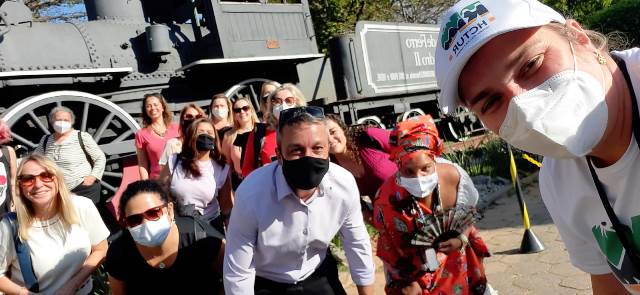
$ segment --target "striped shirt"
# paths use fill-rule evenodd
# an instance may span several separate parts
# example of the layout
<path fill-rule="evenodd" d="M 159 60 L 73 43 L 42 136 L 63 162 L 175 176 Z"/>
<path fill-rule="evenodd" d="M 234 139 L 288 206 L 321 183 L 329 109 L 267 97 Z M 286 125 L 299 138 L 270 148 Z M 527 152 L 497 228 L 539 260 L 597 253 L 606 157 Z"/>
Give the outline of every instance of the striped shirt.
<path fill-rule="evenodd" d="M 100 180 L 104 172 L 106 161 L 105 155 L 89 133 L 82 132 L 82 138 L 88 155 L 93 159 L 94 163 L 93 170 L 87 159 L 78 139 L 78 130 L 70 130 L 71 133 L 61 144 L 55 143 L 54 135 L 49 136 L 46 146 L 46 153 L 44 150 L 44 140 L 47 136 L 43 136 L 34 152 L 43 154 L 55 162 L 62 171 L 65 179 L 65 183 L 70 191 L 83 182 L 83 178 L 90 175 Z"/>

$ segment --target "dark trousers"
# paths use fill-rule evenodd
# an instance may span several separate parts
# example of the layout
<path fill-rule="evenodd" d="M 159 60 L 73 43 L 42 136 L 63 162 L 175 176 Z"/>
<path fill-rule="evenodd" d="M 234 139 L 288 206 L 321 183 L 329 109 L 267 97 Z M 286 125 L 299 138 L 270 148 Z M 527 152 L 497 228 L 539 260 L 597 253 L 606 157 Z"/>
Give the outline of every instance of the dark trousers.
<path fill-rule="evenodd" d="M 98 204 L 100 202 L 101 194 L 101 185 L 99 180 L 96 180 L 92 185 L 86 186 L 82 183 L 77 186 L 70 191 L 74 193 L 77 195 L 85 197 L 91 199 L 94 204 Z"/>
<path fill-rule="evenodd" d="M 347 295 L 339 280 L 336 260 L 328 250 L 324 260 L 309 278 L 295 284 L 280 283 L 262 277 L 256 276 L 254 289 L 255 295 L 343 295 Z"/>

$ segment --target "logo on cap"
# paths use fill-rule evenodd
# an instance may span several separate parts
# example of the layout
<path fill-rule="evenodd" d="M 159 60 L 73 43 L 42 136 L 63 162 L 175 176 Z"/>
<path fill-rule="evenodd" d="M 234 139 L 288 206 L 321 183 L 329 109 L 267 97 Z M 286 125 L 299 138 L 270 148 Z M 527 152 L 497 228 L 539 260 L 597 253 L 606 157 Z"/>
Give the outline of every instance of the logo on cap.
<path fill-rule="evenodd" d="M 452 49 L 453 54 L 450 54 L 449 59 L 450 61 L 453 57 L 454 53 L 457 57 L 469 40 L 479 33 L 485 30 L 495 18 L 490 14 L 488 9 L 479 1 L 477 1 L 465 7 L 458 12 L 452 14 L 442 31 L 441 46 L 446 50 Z"/>

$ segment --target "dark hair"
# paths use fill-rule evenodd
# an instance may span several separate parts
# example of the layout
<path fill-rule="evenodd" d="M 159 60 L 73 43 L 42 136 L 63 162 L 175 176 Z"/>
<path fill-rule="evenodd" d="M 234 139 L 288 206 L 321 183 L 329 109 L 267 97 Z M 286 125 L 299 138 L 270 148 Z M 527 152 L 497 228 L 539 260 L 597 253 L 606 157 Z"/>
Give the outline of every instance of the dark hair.
<path fill-rule="evenodd" d="M 150 93 L 144 95 L 141 108 L 143 108 L 141 112 L 143 120 L 143 125 L 148 126 L 152 123 L 151 119 L 146 111 L 146 105 L 147 101 L 150 97 L 154 97 L 158 99 L 163 108 L 163 120 L 167 128 L 171 124 L 172 120 L 172 115 L 169 110 L 167 102 L 162 94 L 158 93 Z"/>
<path fill-rule="evenodd" d="M 180 131 L 181 137 L 184 138 L 184 134 L 185 134 L 188 127 L 188 123 L 186 126 L 185 123 L 184 116 L 189 109 L 195 109 L 198 113 L 198 114 L 204 118 L 205 116 L 206 118 L 205 112 L 200 107 L 193 103 L 191 103 L 185 106 L 184 106 L 180 113 L 179 121 Z"/>
<path fill-rule="evenodd" d="M 129 200 L 140 193 L 150 193 L 157 194 L 161 200 L 165 203 L 171 202 L 170 196 L 168 191 L 158 182 L 154 180 L 141 180 L 130 183 L 122 194 L 119 203 L 119 215 L 122 220 L 125 216 L 125 208 Z"/>
<path fill-rule="evenodd" d="M 346 138 L 346 142 L 345 144 L 346 148 L 345 152 L 346 152 L 348 158 L 358 165 L 361 165 L 362 163 L 360 155 L 360 145 L 362 145 L 360 138 L 366 135 L 366 130 L 368 126 L 362 124 L 350 126 L 347 126 L 341 119 L 338 115 L 334 114 L 327 114 L 326 118 L 336 123 L 342 129 L 344 133 Z"/>
<path fill-rule="evenodd" d="M 198 136 L 197 132 L 197 128 L 199 124 L 205 123 L 209 124 L 213 127 L 214 125 L 208 118 L 201 118 L 193 121 L 188 128 L 183 140 L 182 150 L 178 157 L 181 162 L 181 167 L 187 177 L 199 177 L 201 173 L 198 166 L 198 161 L 197 157 L 199 152 L 196 147 L 196 141 Z M 215 133 L 215 149 L 210 152 L 210 157 L 219 164 L 224 166 L 226 162 L 224 157 L 220 151 L 220 144 L 218 132 L 213 128 Z"/>

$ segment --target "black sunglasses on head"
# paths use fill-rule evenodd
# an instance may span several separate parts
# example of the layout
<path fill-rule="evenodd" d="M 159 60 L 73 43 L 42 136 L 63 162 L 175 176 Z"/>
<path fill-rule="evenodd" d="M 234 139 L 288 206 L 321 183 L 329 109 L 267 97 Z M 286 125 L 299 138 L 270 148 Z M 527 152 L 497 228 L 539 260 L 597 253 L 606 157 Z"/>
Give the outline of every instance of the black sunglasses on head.
<path fill-rule="evenodd" d="M 323 108 L 316 106 L 307 106 L 305 107 L 299 107 L 291 108 L 281 111 L 279 116 L 278 129 L 280 129 L 287 123 L 293 119 L 297 118 L 303 115 L 309 115 L 315 118 L 325 118 L 324 112 Z"/>

